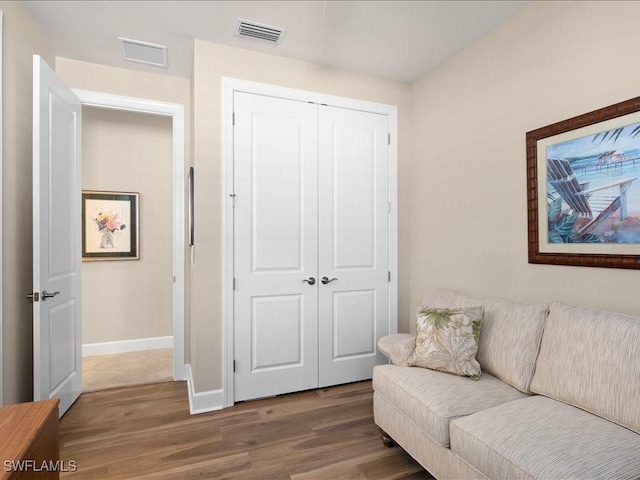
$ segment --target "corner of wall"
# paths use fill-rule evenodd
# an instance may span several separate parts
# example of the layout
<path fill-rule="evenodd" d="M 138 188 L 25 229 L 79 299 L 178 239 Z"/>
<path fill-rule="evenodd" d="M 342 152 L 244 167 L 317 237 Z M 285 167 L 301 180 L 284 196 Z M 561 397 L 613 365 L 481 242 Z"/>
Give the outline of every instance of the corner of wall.
<path fill-rule="evenodd" d="M 191 364 L 185 365 L 187 373 L 187 380 L 189 399 L 189 406 L 191 415 L 214 411 L 224 409 L 224 390 L 222 389 L 200 392 L 195 392 L 195 387 L 192 373 Z"/>

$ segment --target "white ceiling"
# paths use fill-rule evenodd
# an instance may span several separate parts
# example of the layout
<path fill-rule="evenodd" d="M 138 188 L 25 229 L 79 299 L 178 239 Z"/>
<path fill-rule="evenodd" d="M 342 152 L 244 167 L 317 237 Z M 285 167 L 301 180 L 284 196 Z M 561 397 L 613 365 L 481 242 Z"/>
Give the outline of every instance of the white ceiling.
<path fill-rule="evenodd" d="M 520 10 L 527 1 L 336 1 L 150 1 L 86 1 L 24 0 L 56 56 L 119 67 L 128 68 L 188 78 L 191 73 L 194 38 L 250 50 L 303 60 L 326 66 L 350 70 L 403 81 L 415 80 Z M 117 40 L 118 36 L 168 46 L 169 69 L 154 67 L 124 60 Z M 258 40 L 233 36 L 236 18 L 272 25 L 288 29 L 281 45 L 268 44 Z"/>

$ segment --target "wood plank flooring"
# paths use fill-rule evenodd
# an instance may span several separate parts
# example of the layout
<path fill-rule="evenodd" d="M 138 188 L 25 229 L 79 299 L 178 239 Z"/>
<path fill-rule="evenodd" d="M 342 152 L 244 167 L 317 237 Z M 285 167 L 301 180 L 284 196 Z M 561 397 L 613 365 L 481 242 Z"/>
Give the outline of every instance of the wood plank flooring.
<path fill-rule="evenodd" d="M 415 480 L 433 478 L 400 447 L 388 448 L 383 446 L 378 429 L 373 422 L 371 381 L 367 381 L 237 404 L 233 407 L 219 411 L 191 416 L 189 412 L 186 382 L 173 382 L 101 391 L 83 394 L 60 421 L 60 455 L 65 464 L 75 460 L 77 471 L 62 473 L 61 478 L 96 479 L 166 479 L 199 478 L 254 480 L 266 479 L 319 480 L 360 479 L 392 479 Z"/>

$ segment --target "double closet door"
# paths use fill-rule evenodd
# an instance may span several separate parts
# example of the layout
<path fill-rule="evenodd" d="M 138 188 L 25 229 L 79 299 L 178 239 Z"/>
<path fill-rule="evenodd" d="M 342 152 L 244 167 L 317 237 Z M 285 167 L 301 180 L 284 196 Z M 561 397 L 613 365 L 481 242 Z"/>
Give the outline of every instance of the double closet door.
<path fill-rule="evenodd" d="M 234 92 L 234 315 L 235 401 L 250 399 L 356 381 L 371 378 L 373 366 L 386 361 L 377 351 L 376 340 L 389 333 L 390 304 L 389 271 L 389 176 L 388 117 L 384 115 L 246 93 Z"/>

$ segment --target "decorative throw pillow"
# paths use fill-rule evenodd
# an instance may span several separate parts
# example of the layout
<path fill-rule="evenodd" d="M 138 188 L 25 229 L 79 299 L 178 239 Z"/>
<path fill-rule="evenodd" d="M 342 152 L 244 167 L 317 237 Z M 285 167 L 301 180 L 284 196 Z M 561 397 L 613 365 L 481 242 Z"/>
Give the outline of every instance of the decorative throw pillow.
<path fill-rule="evenodd" d="M 417 311 L 417 332 L 415 349 L 408 361 L 409 366 L 417 366 L 437 370 L 462 376 L 468 376 L 475 380 L 479 379 L 481 371 L 480 366 L 476 359 L 481 321 L 484 313 L 484 307 L 480 306 L 465 308 L 432 308 L 424 306 Z"/>

